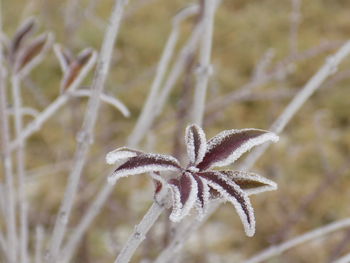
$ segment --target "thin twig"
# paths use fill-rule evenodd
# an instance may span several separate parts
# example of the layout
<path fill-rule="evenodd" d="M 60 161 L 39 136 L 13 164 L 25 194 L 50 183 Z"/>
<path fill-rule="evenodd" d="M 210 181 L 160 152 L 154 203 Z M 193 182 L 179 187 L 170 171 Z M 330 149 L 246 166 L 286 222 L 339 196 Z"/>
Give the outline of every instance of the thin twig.
<path fill-rule="evenodd" d="M 159 96 L 161 85 L 166 73 L 171 59 L 173 55 L 176 44 L 178 39 L 180 23 L 185 19 L 192 15 L 197 13 L 199 9 L 197 5 L 191 5 L 180 12 L 174 17 L 172 30 L 169 36 L 161 57 L 157 67 L 155 77 L 152 83 L 150 91 L 136 124 L 131 134 L 128 139 L 128 144 L 132 147 L 137 146 L 147 132 L 146 132 L 150 127 L 155 117 L 156 102 L 159 103 Z M 172 72 L 173 74 L 174 70 L 173 68 Z"/>
<path fill-rule="evenodd" d="M 88 73 L 94 65 L 96 60 L 96 56 L 97 56 L 96 52 L 92 52 L 92 56 L 87 65 L 84 66 L 81 72 L 70 86 L 68 90 L 64 93 L 59 96 L 58 98 L 45 108 L 42 112 L 38 114 L 36 118 L 25 127 L 21 133 L 10 145 L 10 151 L 17 149 L 21 140 L 25 140 L 29 137 L 34 133 L 40 130 L 41 126 L 48 120 L 68 101 L 70 97 L 70 93 L 75 91 L 79 86 Z"/>
<path fill-rule="evenodd" d="M 25 170 L 25 141 L 20 138 L 19 145 L 16 155 L 17 159 L 17 165 L 18 187 L 18 199 L 20 207 L 20 230 L 19 235 L 20 262 L 27 263 L 28 261 L 28 204 L 26 199 L 25 188 L 26 173 Z M 18 138 L 22 132 L 23 124 L 23 119 L 21 111 L 22 105 L 22 99 L 20 87 L 20 78 L 17 74 L 13 75 L 11 80 L 12 84 L 12 91 L 14 104 L 15 122 L 15 133 Z"/>
<path fill-rule="evenodd" d="M 338 260 L 333 261 L 333 263 L 349 263 L 350 261 L 350 253 L 347 254 L 342 257 L 337 259 Z"/>
<path fill-rule="evenodd" d="M 40 225 L 39 224 L 36 228 L 36 232 L 35 249 L 35 263 L 42 263 L 43 253 L 43 247 L 44 231 L 43 227 Z"/>
<path fill-rule="evenodd" d="M 138 247 L 146 237 L 146 235 L 150 229 L 154 224 L 164 209 L 164 207 L 160 205 L 156 202 L 154 202 L 141 221 L 134 229 L 133 233 L 130 236 L 125 245 L 116 259 L 114 263 L 128 263 L 134 253 Z"/>
<path fill-rule="evenodd" d="M 124 117 L 129 117 L 130 115 L 130 113 L 127 107 L 119 100 L 111 96 L 102 93 L 100 96 L 101 101 L 105 102 L 105 103 L 109 104 L 117 109 L 122 113 Z M 85 90 L 80 89 L 70 93 L 70 95 L 77 97 L 91 97 L 92 92 L 89 90 L 83 89 Z"/>
<path fill-rule="evenodd" d="M 61 206 L 57 217 L 52 236 L 48 258 L 49 258 L 51 262 L 56 262 L 60 252 L 61 244 L 65 234 L 67 225 L 73 204 L 81 174 L 84 167 L 91 144 L 93 140 L 93 133 L 100 104 L 100 95 L 103 91 L 104 86 L 108 73 L 114 45 L 117 36 L 119 31 L 120 24 L 124 11 L 124 7 L 127 3 L 127 0 L 116 0 L 115 3 L 110 20 L 109 26 L 107 27 L 100 54 L 92 86 L 92 95 L 89 100 L 82 129 L 78 137 L 78 144 L 74 159 L 74 164 L 69 177 L 67 186 Z"/>
<path fill-rule="evenodd" d="M 202 124 L 204 114 L 206 93 L 209 79 L 209 77 L 212 73 L 213 69 L 210 63 L 212 48 L 213 28 L 215 11 L 216 11 L 218 5 L 218 1 L 214 0 L 204 0 L 204 7 L 203 22 L 204 30 L 203 35 L 201 40 L 199 60 L 199 66 L 197 69 L 196 75 L 197 79 L 195 89 L 194 100 L 194 104 L 192 114 L 192 121 L 197 124 L 201 126 Z"/>
<path fill-rule="evenodd" d="M 256 263 L 261 262 L 267 259 L 280 254 L 285 251 L 296 246 L 309 241 L 314 240 L 318 238 L 340 229 L 350 227 L 350 218 L 340 220 L 306 233 L 276 246 L 273 246 L 262 251 L 253 257 L 242 262 L 247 263 Z"/>
<path fill-rule="evenodd" d="M 1 132 L 1 144 L 2 148 L 1 155 L 5 177 L 5 185 L 6 193 L 5 197 L 6 205 L 6 215 L 5 217 L 7 233 L 7 256 L 10 263 L 17 263 L 17 237 L 16 230 L 15 193 L 12 162 L 10 147 L 9 148 L 10 138 L 9 125 L 7 109 L 6 79 L 3 64 L 3 49 L 1 41 L 0 43 L 0 110 Z M 2 6 L 0 1 L 0 35 L 2 35 Z"/>
<path fill-rule="evenodd" d="M 294 98 L 285 109 L 278 119 L 271 126 L 270 130 L 278 134 L 281 133 L 287 124 L 295 114 L 310 97 L 321 85 L 325 81 L 327 77 L 335 73 L 339 64 L 349 55 L 350 51 L 350 41 L 347 41 L 333 56 L 329 57 L 324 65 L 320 69 L 306 84 L 301 90 Z M 270 144 L 266 143 L 252 151 L 242 164 L 243 169 L 249 169 L 256 161 L 266 150 Z"/>

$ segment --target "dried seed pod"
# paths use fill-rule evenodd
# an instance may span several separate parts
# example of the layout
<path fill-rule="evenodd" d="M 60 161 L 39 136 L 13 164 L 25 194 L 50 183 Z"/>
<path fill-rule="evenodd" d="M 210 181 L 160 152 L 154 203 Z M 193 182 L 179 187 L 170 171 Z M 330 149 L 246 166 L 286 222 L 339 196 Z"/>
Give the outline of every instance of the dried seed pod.
<path fill-rule="evenodd" d="M 83 70 L 89 63 L 94 56 L 94 52 L 92 48 L 87 48 L 82 51 L 75 60 L 71 62 L 68 68 L 65 73 L 61 83 L 61 92 L 63 92 L 69 88 L 79 77 L 82 74 Z"/>
<path fill-rule="evenodd" d="M 29 17 L 31 18 L 26 19 L 19 27 L 15 33 L 11 42 L 10 47 L 10 59 L 12 63 L 14 62 L 16 54 L 17 54 L 24 42 L 26 38 L 28 38 L 31 34 L 35 32 L 36 26 L 36 21 L 33 17 Z"/>
<path fill-rule="evenodd" d="M 17 59 L 16 57 L 15 66 L 15 71 L 16 73 L 23 72 L 27 73 L 38 63 L 34 60 L 39 60 L 50 45 L 52 41 L 53 38 L 51 34 L 49 34 L 45 33 L 37 37 L 26 47 L 19 53 Z"/>

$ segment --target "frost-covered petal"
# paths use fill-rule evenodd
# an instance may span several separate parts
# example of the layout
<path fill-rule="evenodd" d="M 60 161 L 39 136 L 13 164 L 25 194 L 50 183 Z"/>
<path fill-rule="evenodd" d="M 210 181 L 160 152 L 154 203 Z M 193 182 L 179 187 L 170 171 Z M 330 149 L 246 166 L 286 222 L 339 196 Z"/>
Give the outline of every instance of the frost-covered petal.
<path fill-rule="evenodd" d="M 186 130 L 185 143 L 186 141 L 187 152 L 189 159 L 192 165 L 195 165 L 202 161 L 206 151 L 206 139 L 204 131 L 197 125 L 194 124 L 187 127 Z"/>
<path fill-rule="evenodd" d="M 276 190 L 278 185 L 274 182 L 270 180 L 255 173 L 239 171 L 221 171 L 219 172 L 226 176 L 230 179 L 234 181 L 237 185 L 239 185 L 242 190 L 249 195 L 257 194 L 262 192 Z"/>
<path fill-rule="evenodd" d="M 227 177 L 223 177 L 219 172 L 213 171 L 208 172 L 201 172 L 196 174 L 201 177 L 203 181 L 207 183 L 210 187 L 219 192 L 223 199 L 227 200 L 233 204 L 243 224 L 247 236 L 253 236 L 255 232 L 255 220 L 253 208 L 251 204 L 247 194 L 235 183 L 233 181 L 227 180 Z"/>
<path fill-rule="evenodd" d="M 203 181 L 200 177 L 195 174 L 193 174 L 193 176 L 197 183 L 198 189 L 197 199 L 195 204 L 199 214 L 199 217 L 202 217 L 206 213 L 208 201 L 209 201 L 210 191 L 209 186 L 205 183 Z"/>
<path fill-rule="evenodd" d="M 175 222 L 177 218 L 180 218 L 181 214 L 182 205 L 181 201 L 181 197 L 178 180 L 171 180 L 173 181 L 169 182 L 169 187 L 172 197 L 172 211 L 170 215 L 170 218 L 173 222 L 175 218 Z"/>
<path fill-rule="evenodd" d="M 181 171 L 181 168 L 178 162 L 174 157 L 166 155 L 156 154 L 152 154 L 146 153 L 148 154 L 141 154 L 131 158 L 117 168 L 111 176 L 109 176 L 108 181 L 109 183 L 114 184 L 119 178 L 134 174 L 138 174 L 150 172 L 173 171 Z"/>
<path fill-rule="evenodd" d="M 173 206 L 174 208 L 170 216 L 170 220 L 174 222 L 178 222 L 186 216 L 188 215 L 192 207 L 194 207 L 197 198 L 198 190 L 197 182 L 190 173 L 187 172 L 182 174 L 180 178 L 176 180 L 171 180 L 169 184 L 173 184 L 175 188 L 176 187 L 180 194 L 180 205 L 178 202 L 178 197 L 175 196 L 174 204 Z"/>
<path fill-rule="evenodd" d="M 268 131 L 256 129 L 243 129 L 239 130 L 227 130 L 220 133 L 208 141 L 206 153 L 202 161 L 196 166 L 201 170 L 205 170 L 215 166 L 224 166 L 234 162 L 236 160 L 244 153 L 248 151 L 253 147 L 261 144 L 265 142 L 270 141 L 276 142 L 280 138 L 275 134 Z"/>
<path fill-rule="evenodd" d="M 114 164 L 117 162 L 143 154 L 143 152 L 125 147 L 120 147 L 122 148 L 118 148 L 106 154 L 106 162 L 109 164 Z"/>

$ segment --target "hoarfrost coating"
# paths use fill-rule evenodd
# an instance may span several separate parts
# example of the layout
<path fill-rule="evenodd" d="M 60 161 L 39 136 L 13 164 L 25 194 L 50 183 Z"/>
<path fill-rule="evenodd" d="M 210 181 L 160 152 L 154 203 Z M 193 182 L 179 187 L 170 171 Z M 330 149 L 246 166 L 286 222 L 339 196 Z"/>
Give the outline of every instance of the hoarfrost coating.
<path fill-rule="evenodd" d="M 256 129 L 227 130 L 219 133 L 207 142 L 204 131 L 197 125 L 193 124 L 186 128 L 185 141 L 189 162 L 187 167 L 181 167 L 178 160 L 171 156 L 162 154 L 146 153 L 124 147 L 119 148 L 107 154 L 106 158 L 107 164 L 114 164 L 120 161 L 124 161 L 107 180 L 113 185 L 119 178 L 134 174 L 151 173 L 151 176 L 156 183 L 156 190 L 155 197 L 158 201 L 157 195 L 164 189 L 169 189 L 172 198 L 170 220 L 176 222 L 180 221 L 190 213 L 194 206 L 198 212 L 198 217 L 202 218 L 207 209 L 207 205 L 210 200 L 220 198 L 233 204 L 240 218 L 247 236 L 252 236 L 255 232 L 255 220 L 254 211 L 249 199 L 249 195 L 277 189 L 277 184 L 254 173 L 238 171 L 222 170 L 224 171 L 210 170 L 212 167 L 225 166 L 234 162 L 243 154 L 255 146 L 262 144 L 268 141 L 277 142 L 279 137 L 272 132 Z M 176 178 L 167 179 L 158 173 L 165 171 L 176 172 Z"/>

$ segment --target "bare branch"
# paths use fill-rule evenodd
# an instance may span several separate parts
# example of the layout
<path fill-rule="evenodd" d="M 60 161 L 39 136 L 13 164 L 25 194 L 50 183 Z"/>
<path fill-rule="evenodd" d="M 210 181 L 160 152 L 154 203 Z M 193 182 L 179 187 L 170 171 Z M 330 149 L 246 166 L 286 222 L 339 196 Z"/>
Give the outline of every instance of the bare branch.
<path fill-rule="evenodd" d="M 274 256 L 276 256 L 289 249 L 306 242 L 311 241 L 343 228 L 347 228 L 350 227 L 350 218 L 340 220 L 306 233 L 290 240 L 281 244 L 273 246 L 262 251 L 253 257 L 248 259 L 243 262 L 245 263 L 256 263 L 261 262 Z M 348 261 L 343 261 L 346 262 Z"/>
<path fill-rule="evenodd" d="M 74 164 L 69 177 L 68 182 L 62 203 L 57 217 L 52 236 L 49 253 L 48 257 L 49 261 L 56 262 L 58 258 L 62 243 L 66 230 L 67 225 L 74 202 L 75 197 L 82 170 L 83 170 L 90 147 L 93 140 L 93 132 L 97 117 L 100 101 L 99 97 L 103 90 L 108 73 L 114 45 L 117 36 L 119 31 L 120 24 L 124 11 L 124 7 L 127 3 L 127 0 L 116 0 L 111 16 L 109 25 L 106 31 L 101 50 L 92 86 L 92 95 L 89 100 L 82 129 L 78 137 L 78 144 L 74 159 Z"/>

